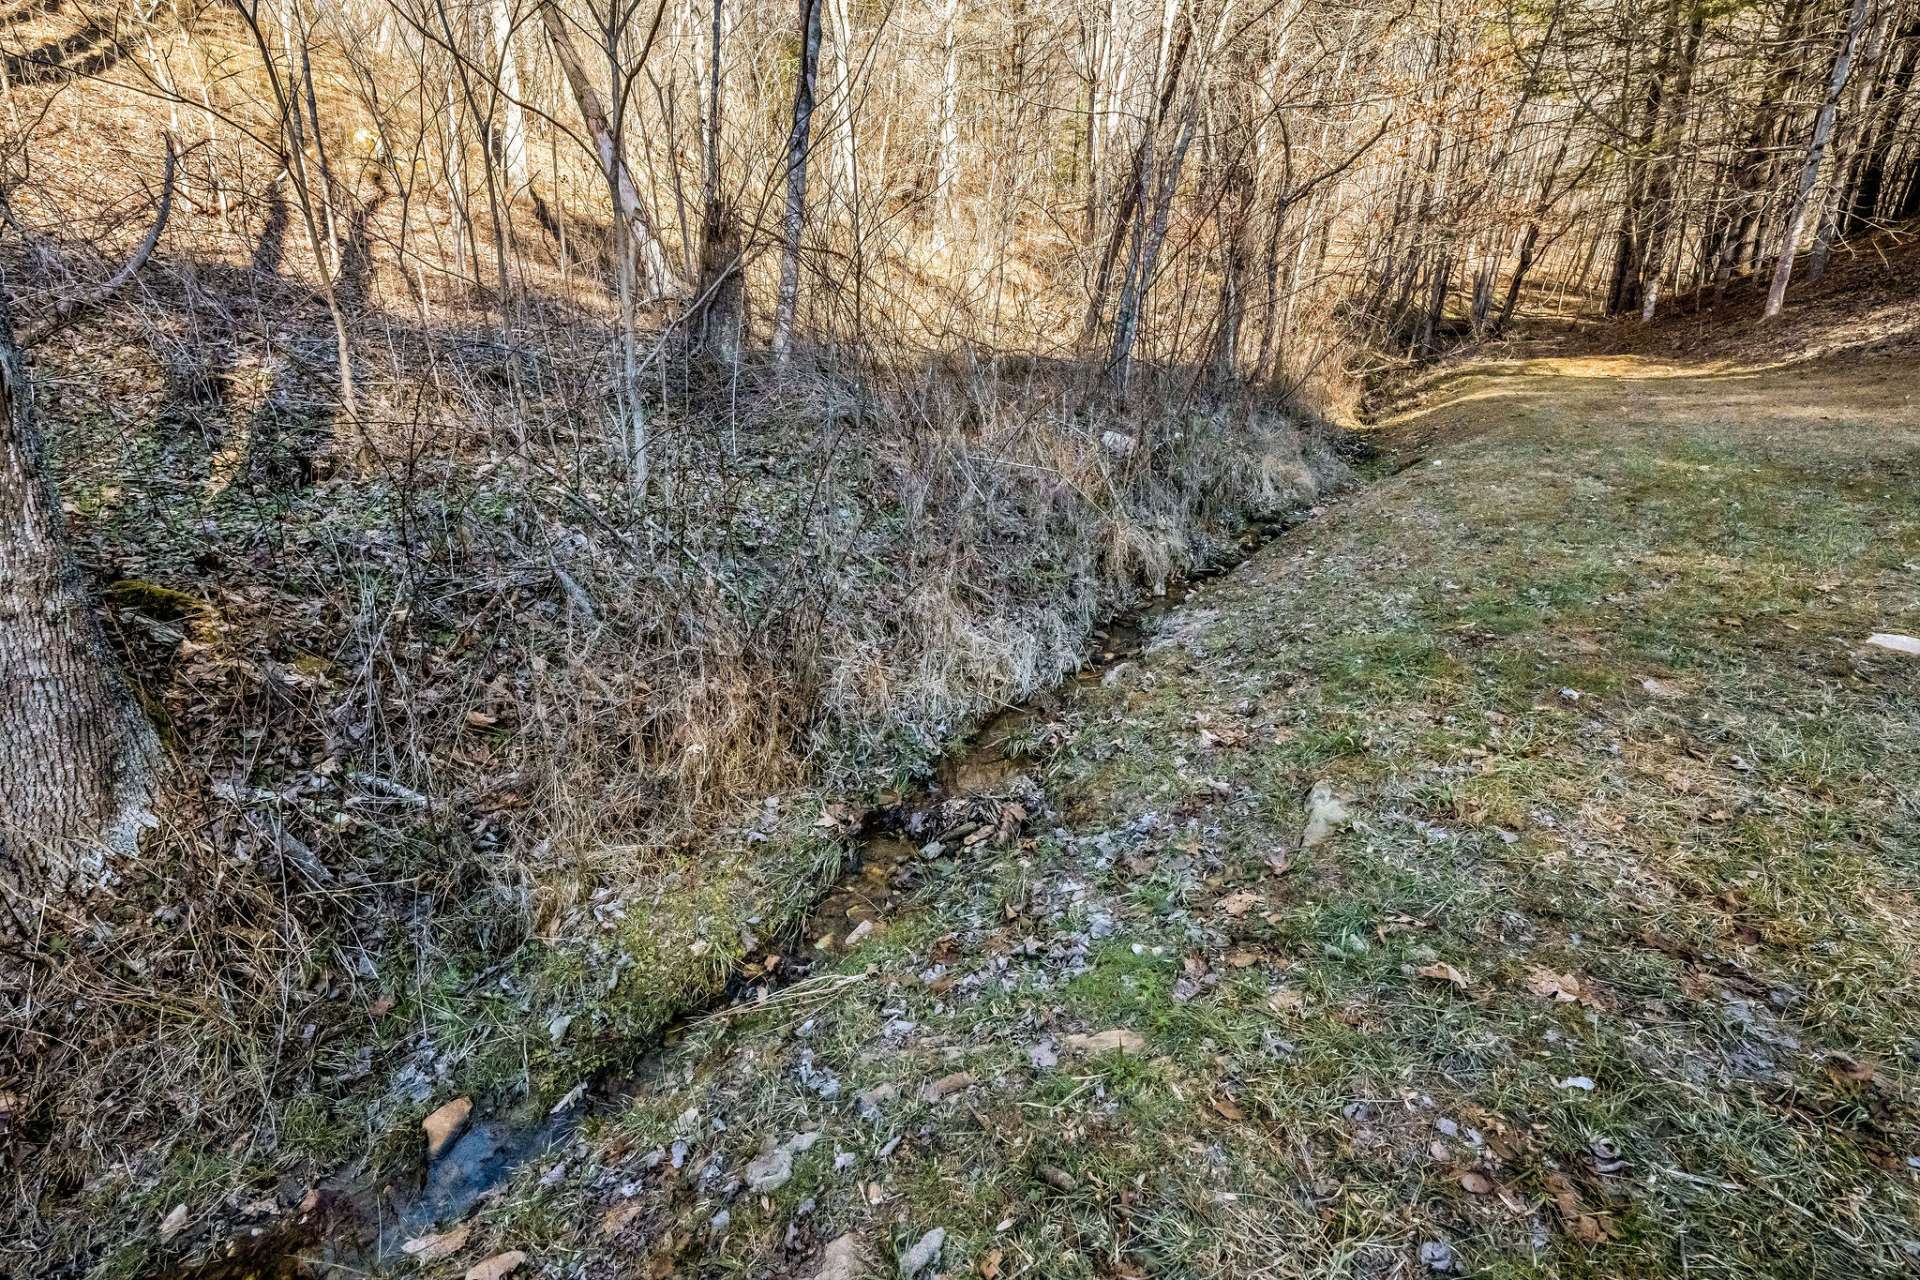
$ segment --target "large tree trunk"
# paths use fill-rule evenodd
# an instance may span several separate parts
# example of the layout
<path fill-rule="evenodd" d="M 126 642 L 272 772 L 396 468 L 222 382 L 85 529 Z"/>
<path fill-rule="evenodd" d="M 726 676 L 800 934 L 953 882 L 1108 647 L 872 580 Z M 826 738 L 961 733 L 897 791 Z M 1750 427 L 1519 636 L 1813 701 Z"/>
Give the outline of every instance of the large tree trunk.
<path fill-rule="evenodd" d="M 777 362 L 784 365 L 790 358 L 798 292 L 800 243 L 805 219 L 809 141 L 816 96 L 817 67 L 821 40 L 821 0 L 800 0 L 799 24 L 801 37 L 800 64 L 797 71 L 795 98 L 787 149 L 787 186 L 783 225 L 783 243 L 771 345 Z"/>
<path fill-rule="evenodd" d="M 1781 310 L 1807 214 L 1809 198 L 1817 180 L 1824 153 L 1851 67 L 1852 59 L 1868 14 L 1871 0 L 1854 0 L 1848 25 L 1835 58 L 1827 92 L 1810 138 L 1794 202 L 1788 213 L 1779 260 L 1769 292 L 1764 313 L 1765 318 L 1776 317 Z"/>
<path fill-rule="evenodd" d="M 934 208 L 934 235 L 936 245 L 944 246 L 952 230 L 959 177 L 959 132 L 958 128 L 959 82 L 958 29 L 961 18 L 960 0 L 946 0 L 944 19 L 942 79 L 938 136 L 938 158 Z"/>
<path fill-rule="evenodd" d="M 1091 342 L 1098 332 L 1118 255 L 1136 221 L 1136 216 L 1147 193 L 1148 175 L 1160 130 L 1179 83 L 1192 32 L 1189 24 L 1182 23 L 1169 53 L 1156 71 L 1159 87 L 1156 107 L 1146 121 L 1134 154 L 1132 169 L 1110 232 L 1099 261 L 1083 323 L 1082 343 Z"/>
<path fill-rule="evenodd" d="M 1646 205 L 1646 236 L 1642 258 L 1636 269 L 1642 322 L 1652 322 L 1658 304 L 1661 274 L 1665 266 L 1667 247 L 1674 231 L 1676 181 L 1685 144 L 1694 77 L 1706 21 L 1705 6 L 1695 8 L 1680 53 L 1678 66 L 1668 98 L 1666 123 L 1650 163 L 1653 168 Z"/>
<path fill-rule="evenodd" d="M 740 226 L 721 189 L 721 145 L 723 128 L 722 55 L 725 33 L 722 0 L 710 0 L 710 17 L 707 106 L 703 144 L 703 209 L 701 227 L 699 295 L 691 322 L 701 346 L 721 363 L 732 364 L 741 357 L 745 336 L 745 297 Z"/>
<path fill-rule="evenodd" d="M 1555 191 L 1555 183 L 1570 146 L 1570 138 L 1563 134 L 1553 157 L 1547 164 L 1540 194 L 1520 239 L 1516 265 L 1510 278 L 1504 299 L 1488 330 L 1489 338 L 1498 338 L 1512 321 L 1526 278 L 1534 263 L 1543 224 L 1558 197 Z M 1568 184 L 1569 189 L 1578 185 L 1590 165 L 1590 160 L 1574 176 Z"/>
<path fill-rule="evenodd" d="M 1170 208 L 1194 132 L 1198 107 L 1196 102 L 1184 115 L 1181 129 L 1169 155 L 1150 211 L 1144 198 L 1136 204 L 1135 246 L 1117 303 L 1108 372 L 1113 386 L 1125 395 L 1144 308 L 1153 285 L 1168 227 Z M 1143 174 L 1143 184 L 1153 178 L 1151 170 Z"/>
<path fill-rule="evenodd" d="M 1641 309 L 1641 269 L 1645 259 L 1649 219 L 1646 199 L 1655 165 L 1654 153 L 1678 37 L 1678 0 L 1670 0 L 1659 51 L 1648 80 L 1640 127 L 1627 158 L 1625 195 L 1616 243 L 1615 261 L 1605 310 L 1609 317 Z"/>
<path fill-rule="evenodd" d="M 136 855 L 140 831 L 152 823 L 150 806 L 159 747 L 107 645 L 81 572 L 67 548 L 34 419 L 32 390 L 4 303 L 0 304 L 0 530 L 0 936 L 21 929 L 49 899 L 83 892 L 103 881 L 114 863 Z"/>

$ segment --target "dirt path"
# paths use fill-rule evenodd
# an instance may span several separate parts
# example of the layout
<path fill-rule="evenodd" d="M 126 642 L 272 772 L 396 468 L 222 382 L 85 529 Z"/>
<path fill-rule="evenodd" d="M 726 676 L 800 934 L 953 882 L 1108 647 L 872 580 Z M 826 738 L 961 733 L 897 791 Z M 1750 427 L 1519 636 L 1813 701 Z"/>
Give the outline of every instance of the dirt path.
<path fill-rule="evenodd" d="M 1142 657 L 1075 693 L 1055 725 L 1034 726 L 1005 841 L 927 850 L 903 867 L 911 902 L 800 983 L 690 1032 L 632 1101 L 532 1168 L 470 1236 L 464 1261 L 515 1248 L 550 1275 L 845 1276 L 1780 1275 L 1909 1274 L 1920 1254 L 1920 658 L 1868 643 L 1870 634 L 1920 635 L 1920 375 L 1896 358 L 1750 372 L 1618 359 L 1518 361 L 1447 376 L 1391 428 L 1407 465 L 1194 595 Z"/>

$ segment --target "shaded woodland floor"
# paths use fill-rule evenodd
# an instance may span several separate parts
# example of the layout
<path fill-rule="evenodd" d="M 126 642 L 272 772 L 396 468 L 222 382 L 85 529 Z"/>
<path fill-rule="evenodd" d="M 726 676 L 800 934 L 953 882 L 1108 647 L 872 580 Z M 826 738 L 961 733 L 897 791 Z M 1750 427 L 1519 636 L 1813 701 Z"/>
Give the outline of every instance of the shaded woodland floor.
<path fill-rule="evenodd" d="M 1027 835 L 1006 848 L 924 849 L 909 902 L 802 982 L 695 1026 L 623 1102 L 522 1174 L 441 1270 L 508 1249 L 549 1274 L 759 1276 L 927 1275 L 1859 1275 L 1903 1272 L 1920 1259 L 1920 792 L 1920 658 L 1866 643 L 1872 633 L 1920 634 L 1920 375 L 1901 354 L 1733 372 L 1628 356 L 1523 358 L 1453 371 L 1387 431 L 1399 469 L 1291 534 L 1172 613 L 1143 656 L 1076 690 L 1016 742 L 1018 769 L 983 774 L 990 798 L 1037 807 Z"/>

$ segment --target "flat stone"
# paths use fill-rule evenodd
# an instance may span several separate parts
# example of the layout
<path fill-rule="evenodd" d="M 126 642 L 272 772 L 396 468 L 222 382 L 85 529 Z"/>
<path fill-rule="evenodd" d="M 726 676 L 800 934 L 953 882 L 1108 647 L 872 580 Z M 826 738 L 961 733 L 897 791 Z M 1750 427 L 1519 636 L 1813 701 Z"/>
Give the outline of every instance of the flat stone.
<path fill-rule="evenodd" d="M 420 1124 L 426 1137 L 428 1160 L 438 1159 L 464 1130 L 471 1115 L 473 1104 L 469 1097 L 460 1097 L 444 1104 L 426 1117 Z"/>
<path fill-rule="evenodd" d="M 1330 783 L 1323 780 L 1315 783 L 1310 791 L 1308 803 L 1309 811 L 1307 823 L 1301 838 L 1302 848 L 1311 848 L 1325 841 L 1338 829 L 1351 823 L 1351 815 L 1342 799 L 1336 795 Z"/>

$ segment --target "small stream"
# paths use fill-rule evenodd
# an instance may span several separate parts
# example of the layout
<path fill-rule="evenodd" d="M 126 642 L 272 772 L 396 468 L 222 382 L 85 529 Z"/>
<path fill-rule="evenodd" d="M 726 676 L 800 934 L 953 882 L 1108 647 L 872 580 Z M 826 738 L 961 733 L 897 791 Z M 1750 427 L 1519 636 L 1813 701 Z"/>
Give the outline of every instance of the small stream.
<path fill-rule="evenodd" d="M 1032 793 L 1024 751 L 1043 735 L 1050 715 L 1076 685 L 1098 682 L 1114 667 L 1138 654 L 1166 615 L 1208 581 L 1230 572 L 1266 544 L 1308 517 L 1304 512 L 1247 527 L 1223 557 L 1093 631 L 1090 657 L 1071 678 L 989 718 L 918 793 L 868 817 L 855 837 L 847 867 L 814 907 L 798 940 L 769 939 L 769 946 L 795 960 L 772 975 L 736 984 L 710 1005 L 690 1010 L 662 1033 L 661 1044 L 672 1044 L 691 1022 L 807 975 L 807 957 L 895 914 L 920 885 L 929 856 L 948 856 L 970 842 L 992 843 L 1010 833 L 993 827 L 1018 821 L 1020 795 Z M 454 1142 L 422 1170 L 415 1187 L 398 1187 L 360 1167 L 310 1193 L 297 1214 L 229 1236 L 212 1259 L 167 1273 L 176 1280 L 306 1280 L 359 1277 L 409 1264 L 405 1243 L 455 1229 L 520 1171 L 572 1138 L 582 1118 L 644 1088 L 654 1051 L 622 1075 L 603 1077 L 569 1107 L 549 1113 L 522 1107 L 472 1119 Z"/>

